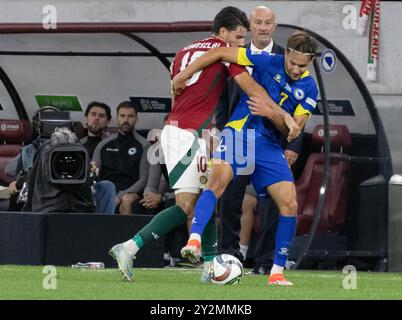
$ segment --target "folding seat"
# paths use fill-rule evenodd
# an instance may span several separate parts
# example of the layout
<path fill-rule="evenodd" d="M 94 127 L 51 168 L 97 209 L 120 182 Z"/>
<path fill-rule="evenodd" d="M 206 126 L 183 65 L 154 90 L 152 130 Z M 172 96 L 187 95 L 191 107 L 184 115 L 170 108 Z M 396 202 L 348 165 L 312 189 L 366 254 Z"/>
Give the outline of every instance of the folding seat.
<path fill-rule="evenodd" d="M 320 221 L 317 230 L 317 234 L 321 234 L 329 232 L 337 232 L 345 220 L 347 209 L 348 190 L 347 186 L 348 182 L 348 173 L 350 165 L 349 157 L 343 153 L 343 148 L 349 148 L 351 145 L 351 136 L 346 125 L 330 125 L 331 151 L 337 149 L 338 152 L 330 152 L 329 178 L 326 190 L 326 198 L 321 212 Z M 297 235 L 309 234 L 313 219 L 314 213 L 318 204 L 321 186 L 323 179 L 324 160 L 325 156 L 323 152 L 324 140 L 324 128 L 322 124 L 313 129 L 312 140 L 313 145 L 322 147 L 320 153 L 311 153 L 308 159 L 301 176 L 296 183 L 296 188 L 298 204 L 297 229 Z"/>

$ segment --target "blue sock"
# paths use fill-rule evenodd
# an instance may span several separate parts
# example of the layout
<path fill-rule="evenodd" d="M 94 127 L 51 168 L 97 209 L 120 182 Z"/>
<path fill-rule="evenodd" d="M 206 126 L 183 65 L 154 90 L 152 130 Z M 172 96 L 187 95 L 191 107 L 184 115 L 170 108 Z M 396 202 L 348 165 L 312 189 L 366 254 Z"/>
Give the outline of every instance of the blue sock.
<path fill-rule="evenodd" d="M 275 239 L 276 241 L 274 264 L 283 267 L 285 266 L 288 255 L 288 252 L 292 244 L 294 237 L 296 229 L 296 217 L 287 217 L 280 215 Z"/>
<path fill-rule="evenodd" d="M 217 198 L 211 190 L 206 189 L 200 196 L 196 204 L 194 211 L 194 218 L 192 226 L 191 233 L 196 233 L 201 236 L 203 232 L 205 227 L 213 214 L 213 212 L 217 202 Z"/>

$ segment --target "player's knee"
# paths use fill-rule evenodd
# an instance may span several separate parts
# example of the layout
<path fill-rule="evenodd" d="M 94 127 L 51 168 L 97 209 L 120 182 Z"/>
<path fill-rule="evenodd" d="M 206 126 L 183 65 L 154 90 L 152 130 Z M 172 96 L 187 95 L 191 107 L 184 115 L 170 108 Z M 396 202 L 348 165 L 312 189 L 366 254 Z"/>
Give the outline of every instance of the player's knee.
<path fill-rule="evenodd" d="M 191 212 L 186 213 L 187 217 L 188 222 L 189 221 L 193 221 L 192 220 L 194 216 L 194 210 L 189 211 Z"/>
<path fill-rule="evenodd" d="M 292 198 L 287 198 L 289 199 L 284 199 L 281 206 L 281 214 L 285 215 L 286 216 L 295 216 L 297 215 L 298 205 L 297 200 Z"/>
<path fill-rule="evenodd" d="M 289 213 L 290 211 L 291 215 L 296 216 L 297 214 L 298 208 L 298 204 L 296 199 L 294 199 L 291 204 L 289 210 L 290 208 Z"/>
<path fill-rule="evenodd" d="M 123 194 L 122 200 L 122 204 L 126 206 L 129 205 L 130 205 L 134 202 L 134 198 L 133 196 L 129 194 L 125 194 L 124 196 Z"/>
<path fill-rule="evenodd" d="M 209 180 L 207 187 L 207 189 L 211 190 L 217 198 L 220 198 L 224 191 L 226 186 L 220 180 L 216 178 L 213 178 Z"/>

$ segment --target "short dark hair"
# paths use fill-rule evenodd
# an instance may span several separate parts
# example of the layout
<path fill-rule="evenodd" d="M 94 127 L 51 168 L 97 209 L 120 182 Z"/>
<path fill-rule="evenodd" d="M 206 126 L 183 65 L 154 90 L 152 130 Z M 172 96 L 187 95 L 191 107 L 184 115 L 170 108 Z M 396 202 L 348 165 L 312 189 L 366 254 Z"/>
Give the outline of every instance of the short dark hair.
<path fill-rule="evenodd" d="M 308 55 L 309 59 L 310 60 L 311 60 L 315 57 L 317 48 L 317 43 L 313 37 L 311 35 L 304 31 L 297 31 L 291 35 L 288 39 L 287 44 L 287 51 L 289 52 L 293 50 L 296 51 L 303 53 Z"/>
<path fill-rule="evenodd" d="M 137 114 L 137 108 L 135 104 L 133 102 L 129 101 L 124 101 L 122 102 L 117 106 L 117 110 L 116 111 L 118 115 L 120 109 L 123 108 L 130 108 L 134 109 L 136 116 Z"/>
<path fill-rule="evenodd" d="M 215 17 L 213 22 L 212 33 L 216 35 L 219 34 L 219 30 L 223 27 L 230 31 L 234 30 L 240 26 L 242 26 L 248 30 L 250 25 L 246 13 L 239 9 L 235 7 L 231 6 L 227 6 L 222 9 Z"/>
<path fill-rule="evenodd" d="M 106 104 L 101 102 L 93 101 L 88 104 L 88 105 L 85 112 L 85 116 L 89 116 L 88 115 L 90 111 L 93 107 L 99 107 L 105 110 L 107 118 L 110 122 L 112 116 L 111 115 L 111 108 Z"/>

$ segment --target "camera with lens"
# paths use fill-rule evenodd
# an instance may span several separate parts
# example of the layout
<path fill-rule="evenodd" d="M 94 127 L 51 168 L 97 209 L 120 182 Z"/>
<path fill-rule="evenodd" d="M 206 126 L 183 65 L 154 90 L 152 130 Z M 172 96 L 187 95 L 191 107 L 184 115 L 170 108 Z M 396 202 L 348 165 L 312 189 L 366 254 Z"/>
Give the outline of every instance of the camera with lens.
<path fill-rule="evenodd" d="M 82 144 L 78 143 L 76 135 L 67 127 L 57 127 L 47 141 L 43 142 L 35 154 L 33 166 L 29 179 L 28 186 L 28 195 L 25 210 L 37 212 L 93 212 L 94 207 L 91 186 L 92 182 L 89 176 L 89 158 L 87 150 Z"/>
<path fill-rule="evenodd" d="M 50 139 L 52 147 L 49 151 L 49 171 L 50 169 L 49 179 L 51 183 L 60 184 L 80 184 L 86 182 L 87 174 L 87 169 L 89 160 L 86 150 L 82 145 L 76 144 L 77 140 L 75 134 L 77 130 L 75 123 L 71 121 L 70 112 L 60 111 L 52 106 L 41 108 L 34 116 L 33 121 L 33 126 L 34 134 L 41 144 L 45 141 Z M 67 130 L 61 130 L 57 132 L 56 128 L 66 128 Z M 52 137 L 57 134 L 57 137 Z"/>
<path fill-rule="evenodd" d="M 55 145 L 50 152 L 49 159 L 50 178 L 50 182 L 56 184 L 81 184 L 87 182 L 88 168 L 88 154 L 86 150 L 82 145 L 72 144 Z"/>

